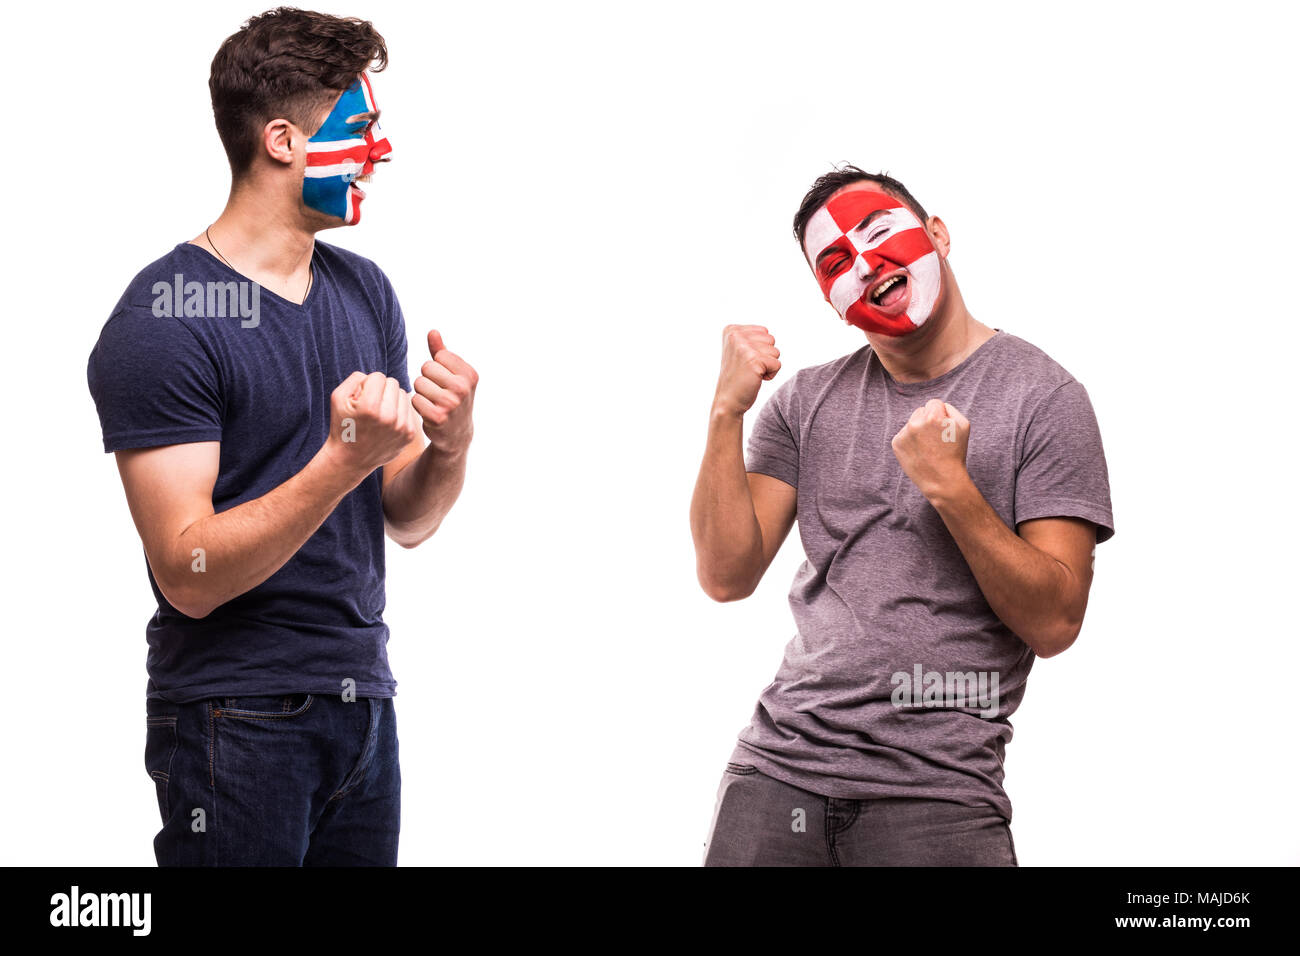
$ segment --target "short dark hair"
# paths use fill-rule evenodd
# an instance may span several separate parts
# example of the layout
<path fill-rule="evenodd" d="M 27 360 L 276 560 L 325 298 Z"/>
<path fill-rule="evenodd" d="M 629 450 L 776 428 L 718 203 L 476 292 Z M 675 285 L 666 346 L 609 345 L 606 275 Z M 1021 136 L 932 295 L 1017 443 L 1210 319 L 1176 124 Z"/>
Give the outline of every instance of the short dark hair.
<path fill-rule="evenodd" d="M 314 135 L 319 113 L 376 61 L 375 72 L 387 66 L 386 43 L 370 22 L 354 18 L 343 18 L 283 6 L 250 19 L 221 45 L 211 64 L 209 85 L 215 122 L 235 179 L 239 179 L 250 168 L 258 147 L 262 127 L 272 119 L 284 118 Z"/>
<path fill-rule="evenodd" d="M 818 209 L 826 203 L 828 199 L 842 187 L 854 182 L 869 181 L 879 184 L 885 191 L 906 204 L 918 217 L 924 225 L 929 217 L 924 209 L 901 182 L 883 173 L 870 173 L 850 164 L 844 164 L 834 170 L 818 177 L 804 197 L 793 220 L 794 234 L 802 249 L 809 221 Z"/>

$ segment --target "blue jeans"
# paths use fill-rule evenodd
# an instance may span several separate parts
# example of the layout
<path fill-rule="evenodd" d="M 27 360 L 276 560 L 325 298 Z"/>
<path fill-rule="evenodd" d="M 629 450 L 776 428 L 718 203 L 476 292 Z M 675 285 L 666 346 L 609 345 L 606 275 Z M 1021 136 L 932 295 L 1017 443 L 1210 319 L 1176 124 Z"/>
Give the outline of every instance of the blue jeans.
<path fill-rule="evenodd" d="M 394 705 L 391 698 L 360 698 L 350 702 L 333 695 L 294 694 L 213 698 L 182 704 L 147 698 L 146 768 L 156 785 L 163 826 L 153 841 L 157 860 L 161 866 L 396 866 L 400 815 L 400 777 Z"/>
<path fill-rule="evenodd" d="M 720 784 L 704 862 L 704 866 L 842 866 L 865 867 L 894 866 L 1018 866 L 1008 822 L 992 806 L 972 807 L 941 799 L 913 798 L 840 799 L 821 796 L 769 777 L 750 765 L 728 763 Z"/>

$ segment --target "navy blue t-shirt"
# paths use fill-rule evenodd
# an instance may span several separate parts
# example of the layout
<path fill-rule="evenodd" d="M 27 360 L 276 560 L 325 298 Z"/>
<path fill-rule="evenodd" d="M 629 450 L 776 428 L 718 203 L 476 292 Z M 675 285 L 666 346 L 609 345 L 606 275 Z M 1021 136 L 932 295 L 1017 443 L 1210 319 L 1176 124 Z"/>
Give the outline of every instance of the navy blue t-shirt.
<path fill-rule="evenodd" d="M 88 383 L 99 413 L 105 451 L 208 441 L 221 442 L 219 474 L 212 494 L 217 513 L 264 495 L 302 470 L 329 437 L 331 392 L 354 371 L 386 373 L 410 391 L 404 318 L 390 282 L 376 264 L 347 250 L 316 241 L 313 259 L 314 282 L 301 306 L 254 285 L 202 248 L 185 241 L 139 273 L 128 287 L 104 327 L 88 363 Z M 196 620 L 179 613 L 166 599 L 148 570 L 158 609 L 147 625 L 149 695 L 183 703 L 211 696 L 344 692 L 344 680 L 353 679 L 357 696 L 392 697 L 396 687 L 387 658 L 388 629 L 381 616 L 385 606 L 385 546 L 379 469 L 350 492 L 298 552 L 266 581 Z"/>

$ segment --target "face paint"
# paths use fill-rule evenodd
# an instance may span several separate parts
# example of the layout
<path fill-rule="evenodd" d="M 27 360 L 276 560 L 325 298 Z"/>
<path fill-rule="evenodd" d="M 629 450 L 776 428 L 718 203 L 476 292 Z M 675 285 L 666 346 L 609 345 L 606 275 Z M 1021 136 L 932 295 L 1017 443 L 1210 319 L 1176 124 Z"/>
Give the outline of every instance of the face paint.
<path fill-rule="evenodd" d="M 805 250 L 824 295 L 846 322 L 869 332 L 898 337 L 916 330 L 930 317 L 940 290 L 940 258 L 920 220 L 900 201 L 878 190 L 852 189 L 834 196 L 810 218 L 805 235 Z M 872 299 L 880 289 L 886 289 L 882 297 Z"/>
<path fill-rule="evenodd" d="M 317 133 L 307 141 L 306 165 L 303 186 L 303 198 L 307 206 L 352 224 L 359 222 L 361 202 L 366 196 L 353 182 L 357 177 L 370 174 L 376 162 L 392 151 L 391 145 L 381 132 L 377 120 L 363 118 L 350 122 L 348 118 L 377 110 L 368 78 L 363 72 L 341 96 Z"/>

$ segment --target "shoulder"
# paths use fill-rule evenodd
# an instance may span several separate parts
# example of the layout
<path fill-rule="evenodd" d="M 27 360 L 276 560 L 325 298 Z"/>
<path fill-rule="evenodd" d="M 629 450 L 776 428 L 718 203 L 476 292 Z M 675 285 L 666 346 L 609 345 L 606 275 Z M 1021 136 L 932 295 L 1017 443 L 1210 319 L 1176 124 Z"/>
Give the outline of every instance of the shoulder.
<path fill-rule="evenodd" d="M 101 349 L 112 343 L 130 346 L 139 345 L 154 350 L 168 342 L 195 338 L 181 306 L 187 294 L 185 284 L 196 281 L 203 282 L 218 275 L 204 258 L 210 258 L 205 251 L 187 242 L 182 242 L 138 271 L 127 284 L 101 330 L 100 343 Z"/>
<path fill-rule="evenodd" d="M 1019 395 L 1020 427 L 1025 434 L 1039 436 L 1033 441 L 1049 441 L 1077 436 L 1099 439 L 1095 414 L 1088 391 L 1073 375 L 1041 349 L 1017 337 L 1002 333 L 1006 338 L 997 356 L 999 369 L 1006 372 L 1004 389 L 1005 395 Z"/>
<path fill-rule="evenodd" d="M 148 310 L 165 290 L 173 290 L 178 282 L 183 286 L 187 280 L 207 278 L 206 264 L 200 256 L 209 256 L 206 252 L 187 242 L 182 242 L 138 271 L 127 284 L 122 296 L 114 309 L 114 313 L 128 307 L 138 307 Z"/>
<path fill-rule="evenodd" d="M 356 252 L 317 239 L 315 243 L 316 254 L 326 265 L 337 272 L 364 281 L 377 281 L 387 283 L 387 277 L 381 268 L 372 260 Z"/>
<path fill-rule="evenodd" d="M 1004 376 L 1015 380 L 1023 389 L 1051 393 L 1063 385 L 1076 382 L 1074 376 L 1044 351 L 1026 340 L 1005 331 L 997 335 L 997 350 L 990 356 Z"/>
<path fill-rule="evenodd" d="M 372 260 L 351 250 L 317 240 L 315 252 L 317 261 L 338 287 L 370 304 L 382 318 L 395 316 L 400 308 L 394 288 L 384 271 Z"/>

